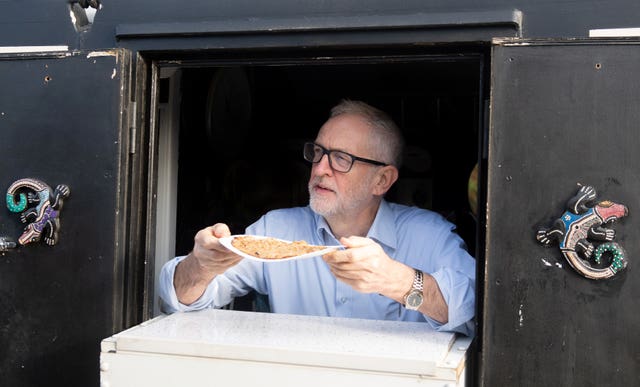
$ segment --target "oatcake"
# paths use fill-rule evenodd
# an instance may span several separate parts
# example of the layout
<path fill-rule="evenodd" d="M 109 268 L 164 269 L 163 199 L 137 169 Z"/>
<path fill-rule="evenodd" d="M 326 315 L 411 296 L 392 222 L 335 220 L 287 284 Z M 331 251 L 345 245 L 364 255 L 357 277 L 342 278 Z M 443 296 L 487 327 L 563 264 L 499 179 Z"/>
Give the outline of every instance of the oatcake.
<path fill-rule="evenodd" d="M 305 241 L 286 242 L 273 238 L 259 238 L 251 236 L 239 236 L 232 239 L 231 243 L 235 248 L 247 254 L 264 259 L 280 259 L 297 256 L 325 249 L 325 246 L 320 246 L 310 245 Z"/>

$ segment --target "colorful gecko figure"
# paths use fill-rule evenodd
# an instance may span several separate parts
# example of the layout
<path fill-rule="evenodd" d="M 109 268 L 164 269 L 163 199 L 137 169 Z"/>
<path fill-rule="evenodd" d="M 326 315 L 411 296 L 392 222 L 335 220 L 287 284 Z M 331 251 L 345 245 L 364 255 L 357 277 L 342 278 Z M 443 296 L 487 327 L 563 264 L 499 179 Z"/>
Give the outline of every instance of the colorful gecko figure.
<path fill-rule="evenodd" d="M 589 186 L 582 186 L 578 192 L 567 204 L 568 209 L 561 217 L 556 220 L 551 228 L 539 230 L 536 236 L 537 240 L 545 246 L 550 246 L 554 240 L 558 242 L 561 251 L 571 266 L 582 275 L 591 279 L 605 279 L 611 277 L 628 266 L 624 250 L 618 243 L 612 242 L 615 237 L 615 230 L 606 228 L 606 225 L 628 215 L 627 206 L 609 201 L 601 201 L 593 204 L 596 198 L 596 192 L 594 188 Z M 596 264 L 601 264 L 601 256 L 608 251 L 611 255 L 611 262 L 609 266 L 604 268 L 595 267 L 587 261 L 593 257 Z M 588 239 L 598 240 L 605 242 L 596 249 Z"/>
<path fill-rule="evenodd" d="M 46 184 L 39 180 L 31 178 L 26 178 L 15 181 L 7 190 L 6 201 L 8 209 L 13 212 L 22 212 L 20 218 L 22 223 L 28 223 L 18 241 L 22 246 L 32 242 L 37 242 L 42 238 L 47 245 L 54 245 L 58 242 L 59 216 L 64 198 L 68 197 L 70 193 L 69 187 L 65 185 L 58 185 L 54 191 Z M 28 208 L 28 204 L 36 203 L 35 207 Z M 22 191 L 29 190 L 26 196 Z"/>

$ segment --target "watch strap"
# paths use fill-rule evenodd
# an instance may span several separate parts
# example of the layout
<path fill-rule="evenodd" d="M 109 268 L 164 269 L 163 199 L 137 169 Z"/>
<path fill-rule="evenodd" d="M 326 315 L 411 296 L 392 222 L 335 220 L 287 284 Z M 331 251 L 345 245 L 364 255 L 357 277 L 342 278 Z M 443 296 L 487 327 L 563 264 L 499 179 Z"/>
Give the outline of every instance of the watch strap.
<path fill-rule="evenodd" d="M 418 270 L 419 269 L 414 269 L 415 274 L 414 277 L 414 281 L 412 286 L 412 290 L 418 290 L 421 292 L 423 291 L 424 281 L 423 275 L 422 271 Z"/>
<path fill-rule="evenodd" d="M 406 306 L 407 299 L 410 294 L 414 293 L 418 293 L 422 294 L 424 285 L 424 280 L 422 271 L 419 270 L 414 268 L 414 279 L 412 284 L 412 288 L 404 295 L 403 300 L 403 304 Z"/>

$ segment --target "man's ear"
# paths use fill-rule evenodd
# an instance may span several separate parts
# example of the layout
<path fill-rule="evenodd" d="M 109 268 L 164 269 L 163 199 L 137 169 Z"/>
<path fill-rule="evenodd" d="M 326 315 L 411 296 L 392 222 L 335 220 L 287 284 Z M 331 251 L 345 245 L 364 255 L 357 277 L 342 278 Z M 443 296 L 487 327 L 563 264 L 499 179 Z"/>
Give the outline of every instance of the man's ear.
<path fill-rule="evenodd" d="M 374 195 L 378 195 L 382 196 L 386 194 L 386 193 L 397 180 L 399 175 L 398 169 L 395 166 L 390 165 L 381 167 L 375 177 Z"/>

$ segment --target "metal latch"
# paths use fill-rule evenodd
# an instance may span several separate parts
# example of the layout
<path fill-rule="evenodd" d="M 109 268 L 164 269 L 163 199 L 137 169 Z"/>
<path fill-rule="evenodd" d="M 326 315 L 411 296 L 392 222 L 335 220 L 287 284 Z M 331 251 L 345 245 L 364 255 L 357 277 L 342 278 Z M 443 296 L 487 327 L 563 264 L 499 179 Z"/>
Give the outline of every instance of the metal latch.
<path fill-rule="evenodd" d="M 16 248 L 16 244 L 11 238 L 7 237 L 0 237 L 0 252 L 5 252 Z"/>

